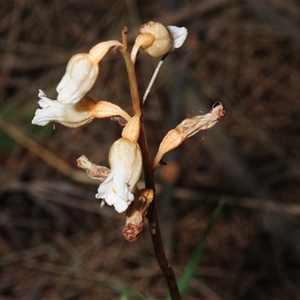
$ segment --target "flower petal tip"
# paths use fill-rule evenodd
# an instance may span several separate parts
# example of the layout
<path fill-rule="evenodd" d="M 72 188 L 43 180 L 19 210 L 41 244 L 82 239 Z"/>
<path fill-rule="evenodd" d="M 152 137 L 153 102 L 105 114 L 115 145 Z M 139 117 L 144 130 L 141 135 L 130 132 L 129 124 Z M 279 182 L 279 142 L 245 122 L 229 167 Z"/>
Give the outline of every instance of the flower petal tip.
<path fill-rule="evenodd" d="M 188 33 L 187 29 L 184 27 L 179 27 L 171 25 L 170 25 L 166 27 L 168 28 L 168 29 L 173 38 L 173 46 L 171 51 L 173 51 L 176 49 L 181 47 L 185 41 Z"/>

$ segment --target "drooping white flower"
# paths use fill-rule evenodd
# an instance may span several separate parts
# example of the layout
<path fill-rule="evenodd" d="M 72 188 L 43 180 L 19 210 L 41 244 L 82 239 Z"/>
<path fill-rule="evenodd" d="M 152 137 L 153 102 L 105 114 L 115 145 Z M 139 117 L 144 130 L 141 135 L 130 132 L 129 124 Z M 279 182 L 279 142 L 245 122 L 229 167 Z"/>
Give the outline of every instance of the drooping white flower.
<path fill-rule="evenodd" d="M 68 127 L 77 127 L 81 126 L 90 122 L 95 118 L 107 118 L 116 116 L 120 116 L 127 121 L 130 121 L 130 116 L 123 110 L 119 106 L 114 104 L 107 101 L 102 100 L 95 102 L 89 96 L 84 96 L 78 103 L 72 104 L 63 104 L 56 100 L 53 100 L 46 96 L 46 94 L 41 90 L 39 90 L 39 95 L 40 99 L 38 102 L 41 108 L 36 110 L 32 123 L 37 125 L 44 126 L 51 122 L 56 122 Z"/>
<path fill-rule="evenodd" d="M 97 78 L 99 71 L 99 67 L 97 63 L 93 63 L 89 58 L 88 53 L 80 53 L 71 57 L 68 63 L 65 74 L 58 85 L 56 89 L 58 93 L 57 100 L 63 104 L 74 104 L 81 100 L 86 94 L 93 86 Z"/>
<path fill-rule="evenodd" d="M 107 204 L 115 207 L 116 211 L 120 213 L 125 211 L 130 204 L 134 199 L 134 192 L 135 186 L 142 172 L 142 158 L 141 151 L 138 144 L 125 138 L 119 138 L 111 147 L 109 153 L 109 161 L 111 172 L 103 183 L 99 187 L 95 198 L 104 199 Z"/>
<path fill-rule="evenodd" d="M 66 72 L 58 85 L 56 89 L 58 93 L 57 100 L 63 104 L 74 104 L 80 101 L 93 86 L 97 78 L 99 71 L 99 63 L 111 47 L 116 46 L 123 46 L 120 42 L 115 40 L 110 41 L 102 42 L 98 44 L 91 49 L 89 53 L 80 53 L 72 56 L 67 65 Z"/>
<path fill-rule="evenodd" d="M 40 89 L 38 95 L 40 99 L 38 102 L 41 108 L 36 110 L 32 123 L 37 125 L 44 126 L 51 122 L 55 122 L 60 123 L 68 127 L 77 127 L 91 122 L 93 118 L 92 114 L 92 110 L 94 105 L 94 101 L 90 98 L 88 96 L 84 97 L 81 101 L 73 105 L 67 105 L 63 104 L 56 100 L 53 100 L 47 97 L 45 93 Z"/>

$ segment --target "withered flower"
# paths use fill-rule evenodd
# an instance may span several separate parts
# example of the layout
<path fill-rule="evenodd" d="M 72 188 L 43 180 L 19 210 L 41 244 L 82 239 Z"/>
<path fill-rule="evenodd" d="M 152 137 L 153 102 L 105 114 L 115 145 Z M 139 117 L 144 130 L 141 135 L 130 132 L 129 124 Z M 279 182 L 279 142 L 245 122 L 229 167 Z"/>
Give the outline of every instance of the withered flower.
<path fill-rule="evenodd" d="M 181 143 L 201 130 L 205 130 L 212 127 L 225 115 L 225 111 L 221 102 L 216 102 L 213 106 L 210 112 L 206 114 L 197 116 L 191 118 L 187 118 L 184 120 L 173 129 L 168 132 L 165 136 L 160 144 L 159 149 L 153 162 L 153 166 L 154 170 L 158 165 L 164 154 L 179 146 Z"/>

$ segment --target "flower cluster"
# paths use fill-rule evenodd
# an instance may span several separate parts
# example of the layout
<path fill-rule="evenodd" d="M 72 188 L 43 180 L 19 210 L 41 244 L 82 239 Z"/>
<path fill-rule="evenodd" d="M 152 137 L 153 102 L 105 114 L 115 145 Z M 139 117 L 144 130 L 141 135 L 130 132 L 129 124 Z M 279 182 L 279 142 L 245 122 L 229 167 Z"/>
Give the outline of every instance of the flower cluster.
<path fill-rule="evenodd" d="M 116 40 L 102 42 L 93 47 L 88 53 L 81 53 L 73 55 L 67 65 L 65 74 L 57 86 L 57 96 L 55 101 L 51 99 L 40 89 L 38 95 L 40 108 L 36 110 L 32 123 L 37 125 L 44 126 L 51 122 L 56 122 L 68 127 L 77 127 L 87 124 L 96 118 L 115 118 L 124 126 L 121 137 L 114 142 L 109 150 L 108 157 L 110 168 L 94 165 L 84 156 L 77 160 L 78 166 L 86 170 L 89 176 L 100 181 L 100 183 L 96 197 L 115 209 L 119 213 L 127 211 L 127 221 L 123 233 L 128 240 L 133 241 L 141 229 L 144 216 L 154 197 L 154 190 L 148 189 L 138 189 L 137 184 L 143 169 L 144 152 L 139 143 L 142 111 L 137 93 L 137 87 L 133 85 L 136 80 L 129 76 L 130 89 L 132 94 L 132 101 L 134 113 L 132 117 L 125 111 L 117 105 L 105 100 L 94 101 L 87 94 L 92 88 L 99 74 L 101 60 L 111 48 L 119 51 L 123 54 L 129 75 L 134 67 L 139 49 L 143 50 L 152 57 L 162 57 L 180 47 L 184 42 L 187 36 L 187 31 L 185 27 L 167 26 L 157 22 L 151 21 L 141 26 L 130 54 L 127 48 L 127 41 L 122 43 Z M 160 146 L 157 154 L 152 164 L 153 171 L 157 168 L 163 155 L 181 144 L 184 140 L 200 130 L 209 128 L 215 124 L 224 113 L 223 107 L 219 104 L 206 115 L 185 120 L 167 134 Z M 135 72 L 130 74 L 135 77 Z"/>

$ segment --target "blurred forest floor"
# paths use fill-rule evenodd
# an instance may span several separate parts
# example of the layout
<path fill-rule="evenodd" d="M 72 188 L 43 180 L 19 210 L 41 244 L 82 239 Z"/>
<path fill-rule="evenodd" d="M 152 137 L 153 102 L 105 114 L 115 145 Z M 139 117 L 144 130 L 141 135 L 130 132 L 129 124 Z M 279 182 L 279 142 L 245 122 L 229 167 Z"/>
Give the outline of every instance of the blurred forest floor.
<path fill-rule="evenodd" d="M 298 1 L 157 1 L 15 1 L 0 3 L 0 209 L 0 299 L 119 299 L 123 291 L 128 290 L 128 299 L 165 299 L 168 293 L 167 286 L 156 261 L 147 224 L 135 243 L 127 243 L 121 235 L 126 216 L 117 213 L 110 207 L 100 208 L 96 198 L 97 182 L 85 182 L 87 175 L 76 167 L 76 159 L 84 154 L 96 164 L 107 165 L 107 150 L 120 134 L 120 125 L 109 120 L 96 120 L 85 126 L 74 129 L 66 128 L 61 125 L 40 127 L 30 124 L 37 106 L 39 88 L 55 100 L 57 85 L 64 73 L 67 62 L 73 54 L 88 51 L 96 43 L 111 39 L 121 39 L 120 33 L 123 26 L 128 26 L 131 45 L 141 24 L 153 19 L 168 25 L 186 26 L 190 34 L 182 48 L 169 55 L 162 67 L 144 108 L 144 117 L 151 152 L 153 156 L 163 136 L 190 113 L 207 112 L 217 100 L 222 102 L 227 114 L 216 126 L 191 138 L 165 159 L 168 164 L 157 171 L 158 209 L 163 237 L 169 259 L 178 279 L 199 241 L 211 213 L 221 199 L 225 200 L 225 206 L 207 241 L 202 261 L 184 299 L 244 299 L 300 299 L 300 140 L 300 5 Z M 90 94 L 95 100 L 104 99 L 118 104 L 131 114 L 130 95 L 122 55 L 109 53 L 101 63 L 100 75 Z M 138 59 L 137 71 L 141 95 L 145 90 L 158 61 L 141 53 Z"/>

